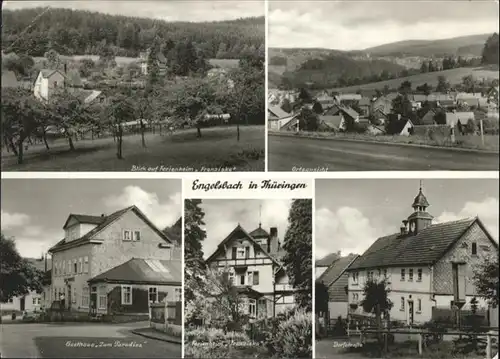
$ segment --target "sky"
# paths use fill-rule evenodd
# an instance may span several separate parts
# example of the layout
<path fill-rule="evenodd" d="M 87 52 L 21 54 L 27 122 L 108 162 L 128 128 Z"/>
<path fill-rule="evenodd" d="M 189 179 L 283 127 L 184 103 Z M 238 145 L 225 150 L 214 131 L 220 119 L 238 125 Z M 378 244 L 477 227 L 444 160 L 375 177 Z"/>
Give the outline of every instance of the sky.
<path fill-rule="evenodd" d="M 347 180 L 337 179 L 335 180 L 316 180 L 315 241 L 315 258 L 319 259 L 330 253 L 340 251 L 345 255 L 352 253 L 361 254 L 379 237 L 399 232 L 402 221 L 412 213 L 411 205 L 419 190 L 420 180 L 356 179 Z M 429 203 L 428 212 L 435 217 L 433 223 L 437 223 L 478 216 L 494 239 L 498 241 L 499 221 L 499 180 L 457 179 L 433 179 L 423 181 L 423 192 Z"/>
<path fill-rule="evenodd" d="M 236 1 L 231 0 L 219 1 L 206 0 L 160 1 L 149 1 L 145 0 L 135 1 L 112 1 L 98 0 L 76 1 L 26 1 L 4 1 L 3 8 L 12 10 L 17 9 L 49 6 L 56 8 L 68 8 L 78 10 L 83 10 L 94 11 L 116 15 L 161 19 L 169 22 L 178 21 L 200 22 L 209 21 L 218 21 L 257 16 L 264 16 L 265 12 L 265 5 L 263 0 L 258 1 L 254 0 Z"/>
<path fill-rule="evenodd" d="M 86 179 L 1 179 L 1 231 L 8 237 L 14 237 L 18 251 L 24 257 L 38 258 L 57 242 L 64 238 L 63 226 L 70 213 L 93 215 L 110 214 L 115 211 L 135 204 L 153 223 L 161 229 L 174 224 L 181 214 L 181 181 L 168 179 L 156 180 Z"/>
<path fill-rule="evenodd" d="M 413 39 L 434 40 L 469 35 L 498 32 L 498 1 L 488 0 L 450 0 L 440 1 L 436 0 L 390 1 L 377 0 L 367 1 L 358 0 L 340 1 L 327 0 L 323 1 L 288 1 L 270 0 L 268 17 L 269 31 L 268 43 L 270 47 L 295 47 L 308 48 L 313 47 L 346 50 L 358 50 L 393 42 Z"/>
<path fill-rule="evenodd" d="M 219 243 L 225 239 L 239 223 L 248 233 L 259 227 L 259 219 L 262 224 L 262 228 L 268 232 L 271 227 L 278 227 L 278 237 L 282 244 L 288 225 L 288 216 L 292 201 L 290 200 L 260 200 L 238 199 L 203 199 L 201 206 L 205 213 L 204 219 L 207 236 L 203 244 L 204 257 L 207 258 L 215 251 Z"/>

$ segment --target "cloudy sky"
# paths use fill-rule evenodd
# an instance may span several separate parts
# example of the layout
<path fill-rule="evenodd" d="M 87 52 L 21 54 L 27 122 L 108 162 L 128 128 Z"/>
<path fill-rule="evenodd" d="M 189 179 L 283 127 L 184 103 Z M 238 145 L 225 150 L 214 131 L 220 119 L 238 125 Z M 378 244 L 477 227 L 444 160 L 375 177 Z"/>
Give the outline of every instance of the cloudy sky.
<path fill-rule="evenodd" d="M 269 47 L 315 47 L 348 50 L 362 49 L 398 41 L 414 39 L 441 39 L 476 34 L 491 33 L 498 30 L 498 1 L 488 0 L 454 0 L 440 1 L 436 0 L 390 1 L 375 0 L 369 1 L 354 0 L 346 1 L 288 1 L 270 0 L 269 11 Z"/>
<path fill-rule="evenodd" d="M 149 1 L 145 0 L 135 1 L 112 1 L 98 0 L 76 1 L 26 1 L 5 1 L 2 8 L 9 9 L 16 9 L 48 6 L 56 8 L 66 8 L 82 10 L 94 11 L 118 15 L 161 19 L 167 21 L 187 21 L 192 22 L 213 21 L 230 20 L 244 17 L 261 16 L 265 15 L 265 5 L 263 0 L 259 1 L 252 0 L 238 1 L 229 0 L 221 1 L 204 0 L 162 1 Z"/>
<path fill-rule="evenodd" d="M 157 180 L 73 179 L 69 180 L 59 179 L 1 179 L 1 229 L 4 234 L 15 238 L 17 249 L 23 257 L 39 257 L 53 245 L 65 236 L 62 227 L 70 213 L 94 215 L 108 214 L 134 204 L 149 217 L 155 225 L 162 229 L 173 224 L 181 216 L 181 180 Z"/>
<path fill-rule="evenodd" d="M 226 238 L 235 227 L 239 224 L 246 230 L 250 232 L 257 228 L 259 224 L 259 217 L 261 218 L 262 228 L 269 232 L 270 227 L 278 227 L 278 236 L 282 244 L 288 224 L 288 215 L 292 200 L 250 200 L 246 199 L 228 200 L 204 199 L 201 206 L 205 213 L 205 228 L 207 233 L 207 237 L 203 245 L 204 254 L 206 259 L 213 254 L 219 243 Z"/>
<path fill-rule="evenodd" d="M 318 259 L 332 252 L 342 251 L 343 256 L 349 253 L 362 254 L 378 237 L 399 232 L 402 220 L 412 213 L 411 203 L 418 192 L 419 180 L 388 180 L 384 179 L 360 180 L 337 180 L 316 180 L 315 245 L 315 254 Z M 491 235 L 498 240 L 499 222 L 499 199 L 498 180 L 470 180 L 452 179 L 440 180 L 423 180 L 423 191 L 430 204 L 428 212 L 435 217 L 434 223 L 478 216 L 488 229 Z"/>

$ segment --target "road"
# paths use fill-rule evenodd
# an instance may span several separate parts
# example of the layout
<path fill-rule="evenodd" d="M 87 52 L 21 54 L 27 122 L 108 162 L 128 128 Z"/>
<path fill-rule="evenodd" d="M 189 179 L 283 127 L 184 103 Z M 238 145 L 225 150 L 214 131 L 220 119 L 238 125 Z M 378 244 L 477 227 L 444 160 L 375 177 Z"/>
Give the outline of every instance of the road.
<path fill-rule="evenodd" d="M 379 171 L 398 170 L 402 171 L 443 170 L 460 170 L 464 171 L 475 170 L 482 171 L 499 169 L 499 154 L 482 153 L 449 149 L 396 145 L 380 143 L 339 140 L 329 140 L 275 136 L 270 135 L 268 142 L 268 171 L 295 171 L 299 167 L 306 169 L 322 168 L 329 171 Z"/>
<path fill-rule="evenodd" d="M 0 352 L 2 358 L 90 358 L 94 357 L 99 358 L 181 358 L 181 345 L 146 338 L 133 334 L 130 330 L 148 326 L 147 322 L 143 323 L 123 324 L 118 325 L 112 324 L 68 323 L 46 324 L 7 324 L 0 326 Z"/>

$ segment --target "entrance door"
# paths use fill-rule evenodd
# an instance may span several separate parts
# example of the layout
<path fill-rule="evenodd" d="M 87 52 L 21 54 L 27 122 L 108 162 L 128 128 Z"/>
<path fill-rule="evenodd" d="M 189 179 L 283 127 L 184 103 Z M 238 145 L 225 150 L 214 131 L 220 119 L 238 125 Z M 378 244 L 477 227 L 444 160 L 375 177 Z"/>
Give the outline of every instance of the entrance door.
<path fill-rule="evenodd" d="M 25 297 L 21 297 L 20 300 L 20 311 L 24 311 L 25 309 Z"/>
<path fill-rule="evenodd" d="M 409 314 L 408 319 L 409 323 L 407 324 L 412 325 L 413 325 L 414 319 L 414 304 L 413 300 L 411 300 L 408 302 Z"/>
<path fill-rule="evenodd" d="M 90 301 L 90 313 L 92 316 L 96 316 L 97 312 L 97 288 L 96 286 L 92 286 L 91 288 Z"/>
<path fill-rule="evenodd" d="M 72 289 L 71 284 L 68 284 L 67 287 L 67 309 L 71 309 L 72 297 Z"/>

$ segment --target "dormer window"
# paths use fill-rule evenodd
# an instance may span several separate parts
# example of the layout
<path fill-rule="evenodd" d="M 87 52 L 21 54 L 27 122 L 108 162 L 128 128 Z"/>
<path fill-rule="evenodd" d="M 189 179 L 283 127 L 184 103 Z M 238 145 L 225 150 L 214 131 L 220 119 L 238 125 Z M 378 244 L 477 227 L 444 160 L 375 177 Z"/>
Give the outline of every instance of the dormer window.
<path fill-rule="evenodd" d="M 245 257 L 245 252 L 246 254 L 245 248 L 241 247 L 238 247 L 237 250 L 237 259 L 244 259 Z"/>
<path fill-rule="evenodd" d="M 133 234 L 133 240 L 136 241 L 140 241 L 141 237 L 141 235 L 140 231 L 134 231 Z"/>

